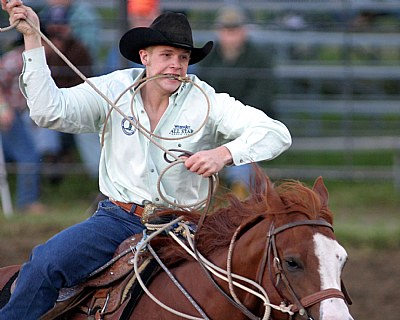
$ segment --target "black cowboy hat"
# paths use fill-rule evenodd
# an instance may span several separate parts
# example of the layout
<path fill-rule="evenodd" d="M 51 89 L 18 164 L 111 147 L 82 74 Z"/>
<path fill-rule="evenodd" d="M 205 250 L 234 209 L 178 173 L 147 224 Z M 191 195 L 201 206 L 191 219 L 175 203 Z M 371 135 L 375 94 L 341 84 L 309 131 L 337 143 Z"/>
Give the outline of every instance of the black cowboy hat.
<path fill-rule="evenodd" d="M 139 54 L 139 50 L 155 45 L 166 45 L 186 49 L 191 51 L 191 56 L 189 64 L 194 64 L 206 57 L 213 47 L 213 42 L 211 41 L 207 42 L 202 48 L 195 48 L 193 45 L 192 31 L 189 22 L 184 14 L 171 12 L 166 12 L 155 19 L 149 27 L 139 27 L 131 29 L 123 35 L 120 41 L 119 46 L 121 54 L 127 59 L 136 63 L 142 64 Z"/>

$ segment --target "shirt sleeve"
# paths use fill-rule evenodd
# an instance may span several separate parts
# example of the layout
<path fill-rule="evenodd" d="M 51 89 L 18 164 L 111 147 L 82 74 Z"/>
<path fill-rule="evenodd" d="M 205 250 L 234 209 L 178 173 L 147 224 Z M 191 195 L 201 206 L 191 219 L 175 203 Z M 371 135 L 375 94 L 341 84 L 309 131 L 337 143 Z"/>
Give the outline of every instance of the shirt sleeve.
<path fill-rule="evenodd" d="M 217 126 L 218 130 L 228 142 L 224 144 L 232 154 L 234 164 L 239 165 L 247 163 L 274 159 L 290 147 L 292 141 L 290 133 L 287 127 L 281 122 L 271 118 L 261 111 L 253 107 L 243 104 L 227 94 L 216 94 L 216 109 L 219 109 L 218 115 Z"/>
<path fill-rule="evenodd" d="M 40 126 L 64 132 L 73 133 L 81 133 L 98 132 L 100 123 L 104 120 L 107 107 L 107 103 L 92 89 L 85 83 L 72 88 L 64 89 L 58 88 L 51 77 L 51 74 L 46 61 L 44 48 L 42 47 L 23 52 L 23 58 L 24 64 L 19 83 L 21 91 L 27 100 L 31 118 Z"/>

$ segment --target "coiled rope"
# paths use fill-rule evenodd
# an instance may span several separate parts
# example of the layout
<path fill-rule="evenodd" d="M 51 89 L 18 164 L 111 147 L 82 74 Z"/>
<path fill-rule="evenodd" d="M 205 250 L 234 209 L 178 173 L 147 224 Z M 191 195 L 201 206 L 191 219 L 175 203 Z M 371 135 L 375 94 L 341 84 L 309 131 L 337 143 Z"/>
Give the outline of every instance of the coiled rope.
<path fill-rule="evenodd" d="M 25 20 L 69 67 L 85 82 L 111 106 L 111 108 L 106 118 L 102 133 L 101 144 L 104 144 L 105 129 L 112 110 L 116 111 L 133 126 L 155 145 L 172 158 L 175 159 L 175 162 L 170 163 L 161 173 L 158 179 L 157 186 L 160 197 L 167 203 L 172 206 L 182 208 L 198 208 L 203 206 L 210 198 L 210 193 L 206 198 L 190 204 L 181 204 L 174 202 L 172 202 L 163 195 L 161 188 L 161 179 L 169 169 L 177 164 L 183 164 L 184 160 L 174 153 L 166 149 L 160 144 L 153 139 L 156 138 L 163 140 L 178 140 L 190 137 L 199 132 L 205 124 L 208 118 L 210 111 L 210 101 L 205 91 L 197 84 L 187 77 L 181 77 L 170 75 L 161 74 L 150 77 L 144 78 L 133 84 L 124 90 L 117 98 L 115 102 L 112 101 L 99 89 L 73 64 L 69 60 L 41 31 L 40 29 L 33 24 L 31 20 L 27 18 Z M 199 89 L 206 98 L 207 106 L 207 110 L 205 118 L 196 130 L 188 135 L 180 137 L 174 137 L 172 138 L 160 136 L 153 133 L 140 124 L 133 111 L 133 104 L 135 95 L 139 92 L 140 89 L 150 81 L 162 78 L 172 78 L 179 81 L 189 83 Z M 136 87 L 131 98 L 131 111 L 133 119 L 132 119 L 127 115 L 116 105 L 117 103 L 125 93 L 132 89 L 134 87 Z M 218 184 L 218 174 L 214 174 L 209 178 L 209 184 Z M 5 28 L 0 28 L 1 32 L 9 31 L 13 29 L 18 25 L 19 21 Z M 208 192 L 214 193 L 216 189 L 215 187 L 210 187 Z"/>
<path fill-rule="evenodd" d="M 158 192 L 165 202 L 171 205 L 182 208 L 187 208 L 202 207 L 205 203 L 205 209 L 199 223 L 200 229 L 210 205 L 211 196 L 215 191 L 214 184 L 218 182 L 218 177 L 217 173 L 209 177 L 209 185 L 208 194 L 206 198 L 193 204 L 187 205 L 179 204 L 170 202 L 163 194 L 161 190 L 161 180 L 167 170 L 176 165 L 185 162 L 181 158 L 155 141 L 153 137 L 162 140 L 177 140 L 187 138 L 199 132 L 206 122 L 210 112 L 210 101 L 204 90 L 187 77 L 181 77 L 169 75 L 158 75 L 151 77 L 141 79 L 138 83 L 134 83 L 123 91 L 114 103 L 102 92 L 77 68 L 66 57 L 29 19 L 24 19 L 70 68 L 112 107 L 107 115 L 102 134 L 101 144 L 104 144 L 104 134 L 106 126 L 112 110 L 115 110 L 140 132 L 154 144 L 175 160 L 168 165 L 160 174 L 157 185 Z M 157 135 L 144 128 L 140 123 L 134 113 L 133 108 L 134 97 L 144 85 L 150 81 L 161 78 L 172 78 L 184 82 L 190 83 L 199 89 L 205 97 L 207 102 L 207 110 L 205 118 L 199 128 L 190 134 L 186 136 L 170 138 Z M 277 307 L 270 304 L 265 291 L 256 284 L 250 282 L 253 286 L 258 287 L 262 294 L 248 288 L 232 280 L 232 276 L 246 282 L 251 280 L 242 278 L 228 272 L 219 269 L 211 264 L 203 257 L 197 253 L 194 243 L 189 241 L 192 250 L 186 249 L 198 261 L 206 264 L 208 269 L 218 277 L 228 281 L 231 287 L 231 293 L 233 293 L 232 285 L 234 285 L 246 290 L 264 300 L 264 304 L 266 309 L 263 319 L 269 319 L 270 307 Z M 125 93 L 134 87 L 136 87 L 132 96 L 130 107 L 133 119 L 129 117 L 116 105 L 119 100 Z M 199 318 L 179 313 L 158 301 L 157 303 L 171 312 L 189 319 L 199 319 Z M 141 282 L 139 275 L 138 280 L 142 287 L 153 300 L 157 301 Z M 17 26 L 18 22 L 8 27 L 2 28 L 0 30 L 2 32 L 11 30 Z M 208 318 L 201 309 L 194 304 L 197 310 L 203 316 L 203 320 Z M 135 256 L 135 272 L 138 276 L 137 265 L 137 256 Z M 152 235 L 152 237 L 162 231 L 160 230 Z M 184 151 L 182 152 L 187 155 L 188 153 Z M 182 218 L 178 218 L 175 223 Z M 179 238 L 174 240 L 179 242 Z"/>

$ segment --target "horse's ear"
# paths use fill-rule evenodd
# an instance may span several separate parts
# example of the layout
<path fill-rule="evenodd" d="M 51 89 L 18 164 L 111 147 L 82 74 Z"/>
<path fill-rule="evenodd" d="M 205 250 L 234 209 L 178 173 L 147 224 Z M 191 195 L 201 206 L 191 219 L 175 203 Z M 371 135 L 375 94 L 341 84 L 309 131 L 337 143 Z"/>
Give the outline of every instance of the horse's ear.
<path fill-rule="evenodd" d="M 266 190 L 267 200 L 270 206 L 275 207 L 279 207 L 283 205 L 281 197 L 275 189 L 274 185 L 268 176 L 266 179 L 266 186 L 265 184 Z"/>
<path fill-rule="evenodd" d="M 329 194 L 327 189 L 323 181 L 323 180 L 322 176 L 319 176 L 315 181 L 313 186 L 313 190 L 319 195 L 320 195 L 321 199 L 326 206 L 328 204 Z"/>

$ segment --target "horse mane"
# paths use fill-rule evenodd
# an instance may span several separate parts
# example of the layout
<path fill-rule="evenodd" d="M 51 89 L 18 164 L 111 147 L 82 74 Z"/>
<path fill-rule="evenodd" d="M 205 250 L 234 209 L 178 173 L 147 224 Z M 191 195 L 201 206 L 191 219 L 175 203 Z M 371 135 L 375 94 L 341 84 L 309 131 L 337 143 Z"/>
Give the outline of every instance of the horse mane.
<path fill-rule="evenodd" d="M 216 197 L 212 209 L 208 214 L 202 226 L 196 233 L 196 247 L 202 255 L 207 256 L 215 251 L 228 246 L 235 231 L 241 224 L 266 218 L 282 220 L 288 222 L 296 214 L 304 215 L 304 219 L 316 220 L 321 218 L 332 224 L 333 220 L 332 213 L 327 205 L 327 198 L 325 199 L 315 190 L 296 180 L 283 180 L 273 183 L 262 170 L 256 167 L 256 172 L 251 184 L 250 196 L 242 202 L 234 194 L 228 194 L 223 197 Z M 157 251 L 160 257 L 169 264 L 188 256 L 176 242 L 167 237 L 162 243 Z M 183 215 L 186 221 L 197 224 L 202 214 L 198 211 L 166 211 L 162 214 Z"/>

